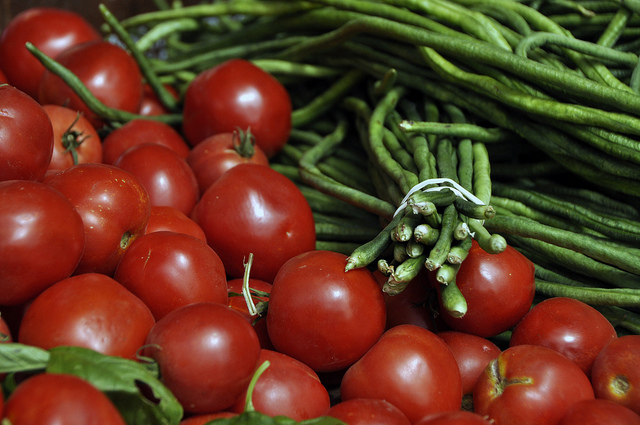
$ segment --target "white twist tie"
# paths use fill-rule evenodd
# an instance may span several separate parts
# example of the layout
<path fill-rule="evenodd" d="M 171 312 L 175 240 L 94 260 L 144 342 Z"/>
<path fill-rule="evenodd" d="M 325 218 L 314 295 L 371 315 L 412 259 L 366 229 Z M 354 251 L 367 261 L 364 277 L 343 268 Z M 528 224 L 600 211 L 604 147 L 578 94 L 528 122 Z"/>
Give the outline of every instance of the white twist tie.
<path fill-rule="evenodd" d="M 394 213 L 394 217 L 408 206 L 407 201 L 412 194 L 420 190 L 427 192 L 440 191 L 446 189 L 453 191 L 455 195 L 461 198 L 472 202 L 478 205 L 484 205 L 486 204 L 458 183 L 451 179 L 447 178 L 434 178 L 425 180 L 417 184 L 406 194 L 401 203 Z M 450 185 L 444 186 L 435 186 L 424 188 L 427 186 L 434 184 L 441 184 L 446 182 Z"/>

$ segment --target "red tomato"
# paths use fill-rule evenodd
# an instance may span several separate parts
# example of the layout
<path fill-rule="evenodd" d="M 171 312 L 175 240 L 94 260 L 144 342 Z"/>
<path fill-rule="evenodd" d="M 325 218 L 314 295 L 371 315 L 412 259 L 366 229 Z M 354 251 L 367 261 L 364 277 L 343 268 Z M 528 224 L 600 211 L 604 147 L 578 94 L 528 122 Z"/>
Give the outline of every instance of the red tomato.
<path fill-rule="evenodd" d="M 149 308 L 157 321 L 173 310 L 186 305 L 201 302 L 210 302 L 227 304 L 227 282 L 223 264 L 217 254 L 204 242 L 189 235 L 167 231 L 162 231 L 144 235 L 136 239 L 123 255 L 115 271 L 114 278 L 142 300 Z"/>
<path fill-rule="evenodd" d="M 262 349 L 259 362 L 261 364 L 268 360 L 270 364 L 257 380 L 252 396 L 252 400 L 255 410 L 271 417 L 283 415 L 296 421 L 301 421 L 318 417 L 325 413 L 330 406 L 330 399 L 328 391 L 322 384 L 318 376 L 311 368 L 289 356 L 275 351 Z M 239 398 L 231 409 L 238 413 L 243 413 L 245 406 L 246 392 Z"/>
<path fill-rule="evenodd" d="M 441 412 L 461 410 L 462 390 L 460 373 L 454 356 L 442 339 L 438 338 L 436 334 L 421 327 L 407 324 L 396 326 L 385 332 L 377 343 L 359 360 L 347 369 L 340 386 L 340 393 L 343 401 L 358 398 L 373 398 L 387 400 L 401 410 L 412 424 L 427 415 Z M 363 319 L 360 324 L 366 323 Z"/>
<path fill-rule="evenodd" d="M 418 421 L 415 425 L 489 425 L 494 424 L 494 422 L 478 414 L 467 411 L 460 411 L 456 412 L 445 412 L 427 416 Z"/>
<path fill-rule="evenodd" d="M 1 315 L 0 317 L 0 343 L 9 343 L 13 341 L 12 338 L 10 329 L 7 323 Z"/>
<path fill-rule="evenodd" d="M 640 361 L 640 335 L 626 335 L 618 338 L 610 343 L 598 354 L 592 368 L 591 380 L 597 398 L 612 400 L 640 414 L 640 369 L 638 365 Z"/>
<path fill-rule="evenodd" d="M 478 378 L 490 362 L 498 357 L 501 351 L 499 347 L 492 342 L 484 338 L 475 335 L 457 331 L 443 331 L 436 334 L 447 344 L 451 350 L 456 360 L 460 370 L 462 381 L 463 394 L 469 394 L 473 392 L 473 389 Z"/>
<path fill-rule="evenodd" d="M 532 263 L 519 252 L 509 245 L 504 252 L 497 254 L 490 254 L 481 249 L 475 240 L 468 254 L 458 271 L 456 282 L 468 305 L 468 312 L 462 317 L 455 317 L 451 315 L 442 308 L 440 310 L 443 321 L 452 329 L 475 334 L 484 337 L 491 337 L 510 329 L 528 312 L 531 307 L 535 293 L 534 267 Z"/>
<path fill-rule="evenodd" d="M 216 303 L 198 303 L 176 309 L 159 320 L 149 334 L 144 354 L 155 359 L 159 365 L 161 378 L 164 383 L 173 393 L 180 402 L 187 413 L 212 413 L 224 410 L 232 406 L 245 390 L 257 367 L 260 355 L 259 341 L 252 326 L 237 312 L 224 305 Z"/>
<path fill-rule="evenodd" d="M 306 199 L 292 181 L 271 168 L 255 164 L 240 164 L 226 172 L 207 190 L 193 210 L 191 216 L 204 230 L 209 244 L 220 256 L 227 272 L 233 279 L 244 276 L 244 261 L 250 253 L 255 254 L 250 276 L 272 283 L 280 267 L 289 259 L 299 254 L 315 249 L 315 225 L 312 211 Z"/>
<path fill-rule="evenodd" d="M 215 412 L 217 413 L 205 414 L 193 415 L 186 418 L 180 421 L 179 425 L 206 425 L 211 421 L 215 419 L 225 419 L 234 417 L 239 415 L 234 412 Z"/>
<path fill-rule="evenodd" d="M 347 368 L 363 356 L 376 342 L 384 331 L 386 316 L 383 294 L 372 274 L 366 268 L 344 272 L 347 256 L 339 253 L 319 250 L 301 254 L 287 261 L 278 272 L 269 297 L 269 309 L 267 315 L 267 327 L 270 338 L 276 350 L 298 359 L 318 372 L 330 372 Z"/>
<path fill-rule="evenodd" d="M 64 345 L 85 347 L 104 354 L 134 359 L 139 349 L 144 343 L 147 335 L 155 322 L 149 309 L 142 301 L 113 279 L 105 275 L 94 273 L 88 273 L 65 279 L 53 285 L 36 297 L 27 309 L 21 323 L 18 336 L 18 342 L 47 349 Z"/>
<path fill-rule="evenodd" d="M 0 141 L 0 181 L 16 179 L 35 180 L 42 180 L 46 172 L 51 159 L 54 145 L 52 124 L 44 109 L 33 99 L 16 88 L 9 85 L 1 85 L 0 90 Z"/>
<path fill-rule="evenodd" d="M 143 95 L 138 114 L 145 116 L 153 116 L 162 115 L 170 113 L 161 102 L 149 84 L 143 84 Z M 177 100 L 179 96 L 175 88 L 168 85 L 164 86 Z"/>
<path fill-rule="evenodd" d="M 610 400 L 600 399 L 590 399 L 577 402 L 569 409 L 558 425 L 640 425 L 640 416 L 630 409 Z"/>
<path fill-rule="evenodd" d="M 130 148 L 117 159 L 113 165 L 135 175 L 144 187 L 149 195 L 151 205 L 173 206 L 188 216 L 199 199 L 198 183 L 192 170 L 183 158 L 170 148 L 154 143 L 148 143 Z"/>
<path fill-rule="evenodd" d="M 70 70 L 80 79 L 94 96 L 104 104 L 109 107 L 134 113 L 138 112 L 142 98 L 142 75 L 135 60 L 123 48 L 105 41 L 100 40 L 86 42 L 67 49 L 55 57 L 56 61 Z M 38 101 L 42 104 L 58 104 L 82 112 L 95 128 L 101 128 L 104 124 L 104 120 L 91 111 L 88 107 L 62 79 L 47 69 L 42 76 L 38 89 Z"/>
<path fill-rule="evenodd" d="M 232 133 L 220 133 L 206 138 L 192 149 L 186 159 L 196 176 L 201 194 L 227 170 L 241 163 L 254 163 L 267 166 L 269 165 L 269 160 L 261 149 L 253 144 L 254 143 L 251 137 L 245 133 L 241 134 L 237 131 Z"/>
<path fill-rule="evenodd" d="M 274 156 L 287 142 L 291 128 L 291 117 L 292 107 L 290 98 L 285 88 L 272 76 L 245 59 L 232 59 L 199 74 L 190 84 L 185 94 L 183 113 L 183 132 L 193 147 L 209 136 L 220 133 L 232 132 L 238 128 L 251 130 L 256 139 L 256 143 L 268 157 Z"/>
<path fill-rule="evenodd" d="M 167 206 L 154 206 L 152 205 L 150 209 L 150 217 L 145 232 L 147 234 L 159 231 L 172 231 L 187 234 L 206 242 L 206 237 L 201 227 L 190 218 L 175 207 Z"/>
<path fill-rule="evenodd" d="M 81 217 L 67 198 L 57 191 L 42 183 L 22 180 L 0 181 L 0 250 L 3 254 L 0 258 L 0 305 L 18 305 L 28 301 L 56 282 L 70 276 L 76 268 L 83 254 L 85 243 L 84 227 Z"/>
<path fill-rule="evenodd" d="M 593 363 L 599 352 L 612 341 L 617 338 L 617 334 L 612 324 L 598 311 L 589 305 L 578 300 L 566 297 L 556 297 L 547 299 L 534 306 L 515 327 L 510 340 L 510 346 L 526 344 L 544 346 L 555 350 L 574 361 L 589 377 Z"/>
<path fill-rule="evenodd" d="M 6 76 L 2 70 L 0 68 L 0 84 L 1 84 L 7 83 L 8 85 L 8 80 Z"/>
<path fill-rule="evenodd" d="M 112 164 L 129 148 L 137 145 L 149 143 L 157 143 L 173 149 L 180 157 L 186 158 L 189 152 L 189 146 L 179 133 L 174 128 L 167 124 L 159 121 L 140 119 L 134 119 L 111 131 L 103 140 L 103 162 L 107 164 Z"/>
<path fill-rule="evenodd" d="M 476 383 L 473 394 L 474 411 L 482 415 L 486 415 L 500 425 L 550 425 L 557 424 L 572 405 L 581 400 L 594 398 L 594 393 L 588 378 L 576 364 L 564 356 L 555 351 L 545 347 L 530 345 L 520 345 L 506 349 L 493 361 L 487 367 Z"/>
<path fill-rule="evenodd" d="M 48 171 L 54 171 L 63 170 L 79 163 L 98 163 L 102 162 L 102 147 L 101 140 L 97 132 L 91 123 L 83 116 L 76 111 L 62 106 L 54 105 L 43 105 L 43 108 L 49 117 L 53 126 L 54 138 L 54 145 L 53 154 L 48 167 Z"/>
<path fill-rule="evenodd" d="M 403 412 L 388 401 L 381 399 L 358 398 L 340 402 L 332 406 L 324 415 L 330 417 L 340 420 L 345 423 L 351 425 L 410 425 L 409 421 Z"/>
<path fill-rule="evenodd" d="M 38 86 L 45 69 L 36 57 L 26 49 L 25 43 L 30 42 L 48 56 L 55 57 L 63 51 L 75 45 L 89 41 L 102 39 L 100 33 L 82 16 L 71 11 L 48 7 L 33 7 L 16 15 L 5 28 L 0 39 L 0 66 L 13 86 L 23 91 L 35 99 L 38 93 Z"/>
<path fill-rule="evenodd" d="M 266 322 L 266 316 L 251 315 L 248 309 L 247 303 L 242 295 L 230 296 L 228 298 L 228 306 L 239 312 L 251 323 L 252 323 L 260 341 L 261 348 L 270 349 L 274 349 L 269 337 Z M 257 279 L 249 278 L 249 288 L 263 292 L 270 293 L 273 284 Z M 242 294 L 243 278 L 232 279 L 227 282 L 227 290 L 229 293 L 233 292 L 237 294 Z M 270 299 L 265 296 L 256 296 L 252 297 L 255 303 L 266 302 Z"/>

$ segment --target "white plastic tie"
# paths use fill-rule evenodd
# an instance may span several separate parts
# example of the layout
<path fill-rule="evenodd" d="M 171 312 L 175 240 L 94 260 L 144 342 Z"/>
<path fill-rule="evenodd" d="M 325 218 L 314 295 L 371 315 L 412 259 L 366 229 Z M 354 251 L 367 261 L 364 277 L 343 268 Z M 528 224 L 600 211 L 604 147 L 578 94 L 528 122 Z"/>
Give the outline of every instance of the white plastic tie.
<path fill-rule="evenodd" d="M 434 178 L 425 180 L 417 184 L 406 194 L 401 203 L 394 213 L 394 217 L 408 206 L 407 201 L 411 195 L 418 191 L 429 192 L 440 191 L 446 189 L 453 191 L 455 195 L 461 198 L 472 202 L 478 205 L 484 205 L 486 204 L 458 183 L 451 179 L 447 178 Z M 438 186 L 443 183 L 447 183 L 450 185 Z M 431 187 L 425 187 L 436 184 Z"/>

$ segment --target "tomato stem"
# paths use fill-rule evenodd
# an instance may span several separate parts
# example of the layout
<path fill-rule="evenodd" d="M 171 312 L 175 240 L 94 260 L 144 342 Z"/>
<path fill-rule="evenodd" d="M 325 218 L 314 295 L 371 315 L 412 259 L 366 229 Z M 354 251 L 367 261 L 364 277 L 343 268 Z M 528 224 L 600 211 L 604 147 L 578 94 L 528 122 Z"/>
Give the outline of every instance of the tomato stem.
<path fill-rule="evenodd" d="M 120 245 L 121 249 L 126 249 L 132 241 L 132 236 L 131 232 L 128 231 L 124 233 L 121 238 Z"/>
<path fill-rule="evenodd" d="M 254 155 L 255 151 L 255 138 L 248 127 L 246 131 L 244 131 L 240 128 L 238 128 L 234 131 L 232 140 L 234 147 L 235 151 L 241 156 L 245 158 L 250 158 Z"/>
<path fill-rule="evenodd" d="M 249 412 L 256 411 L 252 401 L 252 397 L 257 381 L 264 371 L 270 366 L 270 361 L 266 360 L 257 368 L 248 386 L 244 410 L 245 412 Z"/>

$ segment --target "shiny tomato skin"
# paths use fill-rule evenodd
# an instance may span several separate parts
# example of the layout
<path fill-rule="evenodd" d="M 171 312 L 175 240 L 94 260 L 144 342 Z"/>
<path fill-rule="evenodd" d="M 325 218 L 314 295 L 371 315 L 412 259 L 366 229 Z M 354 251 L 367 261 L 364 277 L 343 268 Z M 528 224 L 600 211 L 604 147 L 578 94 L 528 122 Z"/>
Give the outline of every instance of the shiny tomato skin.
<path fill-rule="evenodd" d="M 120 413 L 108 397 L 90 383 L 77 376 L 66 374 L 41 373 L 31 377 L 19 384 L 7 400 L 5 408 L 5 417 L 14 425 L 55 425 L 59 424 L 72 425 L 126 425 Z"/>
<path fill-rule="evenodd" d="M 0 305 L 20 305 L 32 299 L 44 290 L 58 281 L 68 277 L 74 272 L 82 256 L 85 245 L 84 227 L 80 216 L 69 200 L 59 192 L 43 183 L 24 180 L 0 181 L 0 252 L 4 253 L 0 258 Z"/>
<path fill-rule="evenodd" d="M 169 114 L 170 112 L 162 103 L 149 84 L 143 84 L 143 96 L 138 113 L 139 115 L 146 116 L 155 116 Z M 177 100 L 179 97 L 178 93 L 175 88 L 169 85 L 164 86 Z"/>
<path fill-rule="evenodd" d="M 589 379 L 575 363 L 552 349 L 533 345 L 518 345 L 502 351 L 498 358 L 490 363 L 478 380 L 473 392 L 474 411 L 482 415 L 486 415 L 500 425 L 557 425 L 568 409 L 575 403 L 582 400 L 594 398 L 594 392 Z"/>
<path fill-rule="evenodd" d="M 292 181 L 271 168 L 255 164 L 239 164 L 228 171 L 210 186 L 193 209 L 191 216 L 204 230 L 209 244 L 220 256 L 231 279 L 244 276 L 244 262 L 250 253 L 255 254 L 250 276 L 272 283 L 280 267 L 289 259 L 299 254 L 315 249 L 315 224 L 312 211 L 306 199 Z"/>
<path fill-rule="evenodd" d="M 65 50 L 55 57 L 57 61 L 75 74 L 95 97 L 108 107 L 135 113 L 139 110 L 143 92 L 142 75 L 135 60 L 121 47 L 103 40 L 82 43 Z M 62 79 L 50 71 L 46 70 L 41 78 L 38 90 L 38 101 L 42 104 L 52 104 L 63 105 L 74 110 L 80 111 L 96 128 L 100 128 L 106 123 L 103 119 L 93 112 L 89 108 Z"/>
<path fill-rule="evenodd" d="M 401 410 L 412 424 L 427 415 L 442 412 L 460 410 L 462 401 L 462 386 L 460 374 L 455 358 L 446 344 L 432 332 L 416 325 L 405 324 L 396 326 L 385 332 L 376 344 L 359 360 L 345 371 L 340 387 L 341 400 L 348 400 L 358 398 L 370 398 L 385 399 Z"/>
<path fill-rule="evenodd" d="M 285 88 L 272 76 L 245 59 L 232 59 L 200 73 L 190 84 L 185 94 L 183 112 L 183 133 L 193 147 L 209 136 L 220 133 L 232 132 L 238 128 L 251 130 L 256 139 L 256 143 L 269 158 L 276 154 L 287 142 L 291 128 L 291 100 Z"/>
<path fill-rule="evenodd" d="M 560 425 L 640 425 L 640 415 L 634 412 L 630 409 L 610 400 L 602 399 L 593 399 L 580 401 L 574 404 L 567 412 L 559 424 Z"/>
<path fill-rule="evenodd" d="M 159 121 L 140 119 L 134 119 L 111 131 L 103 140 L 103 162 L 107 164 L 112 164 L 129 148 L 142 144 L 151 143 L 155 143 L 163 145 L 172 149 L 181 157 L 186 158 L 189 152 L 190 148 L 185 140 L 174 128 L 167 124 Z"/>
<path fill-rule="evenodd" d="M 112 275 L 121 257 L 131 242 L 144 233 L 149 219 L 150 211 L 149 195 L 135 176 L 119 168 L 104 164 L 88 163 L 74 166 L 52 176 L 47 180 L 47 184 L 65 195 L 71 202 L 82 217 L 85 231 L 85 249 L 75 274 L 94 272 Z"/>
<path fill-rule="evenodd" d="M 227 282 L 223 264 L 218 256 L 206 243 L 192 236 L 168 231 L 162 231 L 144 235 L 136 239 L 123 255 L 115 271 L 114 278 L 144 302 L 152 312 L 157 321 L 170 312 L 185 305 L 201 302 L 227 303 Z"/>
<path fill-rule="evenodd" d="M 187 234 L 206 242 L 206 237 L 202 228 L 189 217 L 175 207 L 167 206 L 154 206 L 152 205 L 150 209 L 150 217 L 145 232 L 147 234 L 159 231 L 170 231 Z"/>
<path fill-rule="evenodd" d="M 25 46 L 25 42 L 30 42 L 49 57 L 55 57 L 64 50 L 81 43 L 101 39 L 100 33 L 82 16 L 76 12 L 50 7 L 33 7 L 16 15 L 3 30 L 0 40 L 0 66 L 13 86 L 23 91 L 33 98 L 37 99 L 39 83 L 45 68 Z"/>
<path fill-rule="evenodd" d="M 457 273 L 456 282 L 467 303 L 468 311 L 463 317 L 453 317 L 441 307 L 440 311 L 442 319 L 451 329 L 475 334 L 485 338 L 494 336 L 512 328 L 531 308 L 535 293 L 534 266 L 528 259 L 514 248 L 510 246 L 503 252 L 499 254 L 490 254 L 481 249 L 474 239 L 468 255 Z"/>
<path fill-rule="evenodd" d="M 20 325 L 18 342 L 47 349 L 64 345 L 85 347 L 104 354 L 134 359 L 155 321 L 148 307 L 137 297 L 113 279 L 105 275 L 96 273 L 87 273 L 62 280 L 53 285 L 36 297 L 27 309 Z"/>
<path fill-rule="evenodd" d="M 569 297 L 555 297 L 546 299 L 534 306 L 522 319 L 516 326 L 510 339 L 510 346 L 526 344 L 544 346 L 555 350 L 574 361 L 589 377 L 593 363 L 597 355 L 604 347 L 617 338 L 617 334 L 612 324 L 598 310 L 583 302 Z"/>
<path fill-rule="evenodd" d="M 324 413 L 324 416 L 332 417 L 350 425 L 410 425 L 409 421 L 403 412 L 388 401 L 381 399 L 357 398 L 339 402 L 333 405 L 329 410 Z"/>
<path fill-rule="evenodd" d="M 6 76 L 2 70 L 0 68 L 0 84 L 4 84 L 4 83 L 8 84 L 8 80 Z"/>
<path fill-rule="evenodd" d="M 488 419 L 476 413 L 467 411 L 460 411 L 456 412 L 445 412 L 427 416 L 418 421 L 415 425 L 490 425 L 494 423 Z"/>
<path fill-rule="evenodd" d="M 594 389 L 597 398 L 612 400 L 640 414 L 640 369 L 638 365 L 640 361 L 640 335 L 624 335 L 609 343 L 598 355 L 593 365 L 591 379 Z"/>
<path fill-rule="evenodd" d="M 60 105 L 43 105 L 43 108 L 51 120 L 54 134 L 54 147 L 52 157 L 48 167 L 48 171 L 56 171 L 63 170 L 79 163 L 102 163 L 102 145 L 101 140 L 97 132 L 93 126 L 84 116 L 73 110 Z M 77 161 L 75 164 L 72 152 L 74 149 L 77 155 Z"/>
<path fill-rule="evenodd" d="M 250 315 L 247 304 L 243 296 L 233 295 L 229 293 L 242 294 L 243 278 L 236 279 L 230 279 L 227 283 L 227 290 L 229 294 L 228 301 L 229 307 L 241 313 L 253 326 L 259 338 L 261 348 L 266 349 L 274 349 L 269 337 L 266 322 L 265 312 L 261 317 L 258 315 Z M 257 279 L 249 278 L 249 288 L 269 294 L 272 287 L 271 283 Z M 252 297 L 255 304 L 268 301 L 268 296 L 258 296 L 256 295 Z"/>
<path fill-rule="evenodd" d="M 314 250 L 293 257 L 282 266 L 273 283 L 269 299 L 269 309 L 267 315 L 267 331 L 276 350 L 302 361 L 317 372 L 331 372 L 347 368 L 363 356 L 376 342 L 384 331 L 386 315 L 383 295 L 372 273 L 364 268 L 344 272 L 347 255 L 330 251 Z"/>
<path fill-rule="evenodd" d="M 245 389 L 259 364 L 260 348 L 258 339 L 252 326 L 237 312 L 222 304 L 214 303 L 197 303 L 176 309 L 159 320 L 149 334 L 146 347 L 142 354 L 153 358 L 158 362 L 162 381 L 173 393 L 188 413 L 212 413 L 225 410 L 232 406 Z"/>
<path fill-rule="evenodd" d="M 2 85 L 0 89 L 0 132 L 0 181 L 17 179 L 41 181 L 45 174 L 52 156 L 54 143 L 52 124 L 44 109 L 33 99 L 23 92 L 9 85 Z"/>
<path fill-rule="evenodd" d="M 154 143 L 149 143 L 135 146 L 127 150 L 115 161 L 113 165 L 126 171 L 137 177 L 148 193 L 151 205 L 172 206 L 188 216 L 199 199 L 198 183 L 192 170 L 183 158 L 170 148 Z"/>

